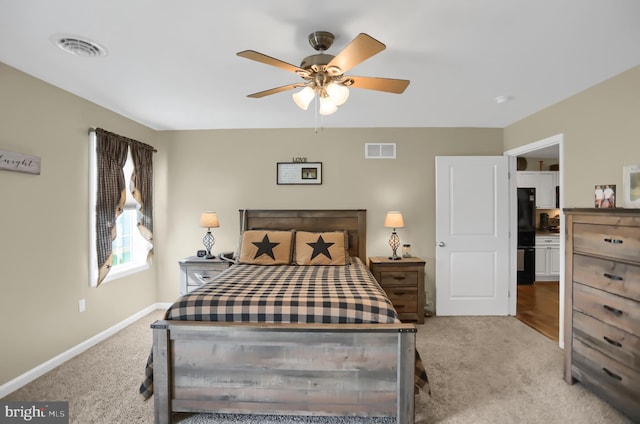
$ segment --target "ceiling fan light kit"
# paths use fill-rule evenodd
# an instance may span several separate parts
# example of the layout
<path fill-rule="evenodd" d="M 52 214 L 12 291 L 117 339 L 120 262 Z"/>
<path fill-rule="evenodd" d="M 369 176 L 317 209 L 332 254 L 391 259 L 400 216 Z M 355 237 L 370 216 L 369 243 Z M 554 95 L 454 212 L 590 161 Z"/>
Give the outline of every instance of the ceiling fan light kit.
<path fill-rule="evenodd" d="M 301 83 L 295 83 L 251 94 L 247 97 L 254 98 L 259 98 L 296 88 L 303 88 L 292 95 L 294 101 L 302 110 L 307 110 L 310 103 L 317 95 L 320 103 L 319 114 L 328 115 L 333 113 L 348 100 L 350 87 L 401 94 L 411 81 L 395 79 L 354 76 L 345 76 L 344 73 L 360 63 L 385 49 L 385 45 L 366 34 L 362 33 L 357 36 L 336 56 L 322 53 L 333 44 L 334 38 L 332 33 L 325 31 L 315 31 L 308 36 L 308 40 L 312 47 L 320 53 L 303 58 L 299 67 L 252 50 L 237 52 L 238 56 L 243 57 L 295 73 L 305 81 Z"/>

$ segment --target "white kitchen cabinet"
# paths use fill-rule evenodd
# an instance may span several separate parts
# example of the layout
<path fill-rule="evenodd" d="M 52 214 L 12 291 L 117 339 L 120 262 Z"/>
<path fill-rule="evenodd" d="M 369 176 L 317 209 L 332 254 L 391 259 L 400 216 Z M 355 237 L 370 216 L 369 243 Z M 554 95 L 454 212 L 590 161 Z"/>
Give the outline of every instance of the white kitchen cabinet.
<path fill-rule="evenodd" d="M 554 281 L 559 280 L 560 270 L 560 244 L 559 235 L 552 235 L 548 236 L 536 236 L 535 257 L 535 268 L 536 280 L 543 281 Z"/>
<path fill-rule="evenodd" d="M 554 209 L 557 207 L 556 202 L 556 187 L 558 184 L 558 171 L 517 171 L 517 187 L 532 187 L 536 189 L 536 207 L 542 209 Z"/>

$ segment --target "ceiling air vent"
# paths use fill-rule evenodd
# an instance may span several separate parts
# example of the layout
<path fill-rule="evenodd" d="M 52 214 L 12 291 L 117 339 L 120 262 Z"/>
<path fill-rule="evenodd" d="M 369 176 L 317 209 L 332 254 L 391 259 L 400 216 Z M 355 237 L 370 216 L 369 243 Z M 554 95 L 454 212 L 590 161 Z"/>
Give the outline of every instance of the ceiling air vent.
<path fill-rule="evenodd" d="M 365 143 L 365 158 L 370 159 L 396 159 L 396 143 Z"/>
<path fill-rule="evenodd" d="M 66 52 L 74 55 L 86 57 L 91 57 L 106 56 L 106 50 L 101 46 L 96 43 L 78 38 L 67 36 L 62 36 L 55 41 L 57 46 Z"/>

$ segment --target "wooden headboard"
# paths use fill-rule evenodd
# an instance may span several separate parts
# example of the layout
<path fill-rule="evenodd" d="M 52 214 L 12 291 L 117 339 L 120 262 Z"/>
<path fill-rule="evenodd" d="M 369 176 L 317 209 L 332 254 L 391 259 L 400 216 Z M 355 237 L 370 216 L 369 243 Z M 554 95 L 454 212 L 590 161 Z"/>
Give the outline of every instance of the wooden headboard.
<path fill-rule="evenodd" d="M 262 210 L 240 209 L 240 230 L 261 229 L 313 231 L 311 232 L 347 230 L 349 243 L 349 252 L 351 256 L 359 256 L 365 264 L 366 262 L 366 210 L 361 209 L 349 210 Z"/>

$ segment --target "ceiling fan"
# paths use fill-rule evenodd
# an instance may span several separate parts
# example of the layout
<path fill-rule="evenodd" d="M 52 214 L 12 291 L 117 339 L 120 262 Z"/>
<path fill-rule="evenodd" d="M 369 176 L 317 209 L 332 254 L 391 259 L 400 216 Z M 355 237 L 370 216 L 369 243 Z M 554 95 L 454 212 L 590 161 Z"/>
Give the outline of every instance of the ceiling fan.
<path fill-rule="evenodd" d="M 247 50 L 236 53 L 238 56 L 280 68 L 286 71 L 296 73 L 303 81 L 251 94 L 246 97 L 259 98 L 297 88 L 303 89 L 293 95 L 294 101 L 302 110 L 306 110 L 317 93 L 320 103 L 320 114 L 327 115 L 336 111 L 337 107 L 345 103 L 349 95 L 349 87 L 380 91 L 399 94 L 403 92 L 409 84 L 410 80 L 343 75 L 355 66 L 385 49 L 385 45 L 367 34 L 361 33 L 357 36 L 341 51 L 335 56 L 323 53 L 333 45 L 334 35 L 326 31 L 315 31 L 308 36 L 308 40 L 312 47 L 320 53 L 311 55 L 303 59 L 299 67 L 253 50 Z"/>

